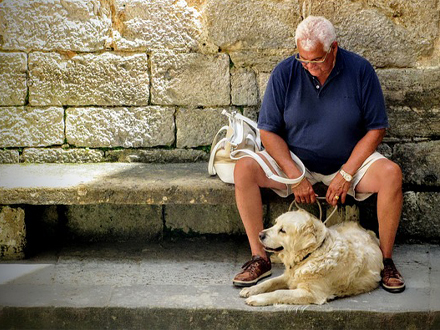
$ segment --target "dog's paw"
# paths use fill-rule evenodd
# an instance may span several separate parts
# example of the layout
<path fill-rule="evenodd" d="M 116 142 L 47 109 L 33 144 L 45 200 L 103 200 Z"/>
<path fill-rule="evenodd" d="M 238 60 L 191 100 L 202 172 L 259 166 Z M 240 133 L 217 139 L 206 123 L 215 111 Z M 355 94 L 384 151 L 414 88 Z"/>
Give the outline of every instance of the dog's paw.
<path fill-rule="evenodd" d="M 273 304 L 267 300 L 263 295 L 253 295 L 255 296 L 251 296 L 245 300 L 246 304 L 252 306 L 265 306 Z"/>
<path fill-rule="evenodd" d="M 251 296 L 251 288 L 247 287 L 248 288 L 243 288 L 240 292 L 240 294 L 239 292 L 240 297 L 245 298 L 249 298 L 247 297 Z"/>

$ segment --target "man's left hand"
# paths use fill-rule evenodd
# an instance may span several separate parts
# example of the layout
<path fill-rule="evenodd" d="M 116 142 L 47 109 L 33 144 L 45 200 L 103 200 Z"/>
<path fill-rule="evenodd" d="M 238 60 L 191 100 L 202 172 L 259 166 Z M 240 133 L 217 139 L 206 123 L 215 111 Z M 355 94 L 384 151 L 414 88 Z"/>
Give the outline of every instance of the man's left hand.
<path fill-rule="evenodd" d="M 345 180 L 340 173 L 337 173 L 337 174 L 331 182 L 327 190 L 326 197 L 327 202 L 334 207 L 338 202 L 340 199 L 341 203 L 345 203 L 346 198 L 348 190 L 349 190 L 351 183 Z"/>

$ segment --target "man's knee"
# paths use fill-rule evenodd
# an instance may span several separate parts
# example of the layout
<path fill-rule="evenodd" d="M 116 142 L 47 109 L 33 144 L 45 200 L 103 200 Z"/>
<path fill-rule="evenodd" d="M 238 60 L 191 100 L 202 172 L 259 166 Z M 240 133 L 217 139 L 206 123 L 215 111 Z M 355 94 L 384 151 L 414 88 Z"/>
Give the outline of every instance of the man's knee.
<path fill-rule="evenodd" d="M 384 180 L 395 185 L 401 185 L 402 183 L 402 171 L 400 166 L 392 161 L 388 160 L 390 161 L 385 162 L 385 163 L 381 169 L 381 173 Z"/>
<path fill-rule="evenodd" d="M 242 182 L 248 182 L 256 179 L 257 176 L 256 173 L 259 168 L 259 166 L 257 162 L 253 159 L 249 157 L 245 157 L 238 160 L 235 166 L 234 173 L 234 182 L 236 185 L 241 183 Z"/>

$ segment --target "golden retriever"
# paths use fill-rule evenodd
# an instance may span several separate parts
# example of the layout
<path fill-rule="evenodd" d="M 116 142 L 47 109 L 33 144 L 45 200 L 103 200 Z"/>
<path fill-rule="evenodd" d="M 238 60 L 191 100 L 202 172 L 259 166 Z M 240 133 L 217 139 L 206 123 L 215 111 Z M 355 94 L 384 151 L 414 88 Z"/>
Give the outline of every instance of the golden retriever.
<path fill-rule="evenodd" d="M 277 218 L 274 226 L 261 232 L 260 239 L 266 250 L 277 254 L 285 266 L 284 274 L 249 288 L 245 288 L 240 291 L 240 296 L 246 298 L 247 305 L 260 306 L 278 304 L 322 304 L 334 298 L 359 294 L 373 290 L 377 287 L 381 278 L 380 273 L 383 268 L 383 260 L 378 240 L 374 233 L 363 229 L 357 222 L 349 221 L 328 228 L 318 219 L 306 211 L 300 210 L 286 213 Z"/>

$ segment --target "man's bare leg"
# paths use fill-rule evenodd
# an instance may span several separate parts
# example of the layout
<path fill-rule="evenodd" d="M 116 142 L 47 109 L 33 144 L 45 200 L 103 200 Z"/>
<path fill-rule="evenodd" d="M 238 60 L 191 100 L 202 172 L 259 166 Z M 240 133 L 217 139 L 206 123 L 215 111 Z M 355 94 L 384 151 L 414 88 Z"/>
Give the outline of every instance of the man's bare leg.
<path fill-rule="evenodd" d="M 268 179 L 259 164 L 254 160 L 250 158 L 243 158 L 237 162 L 234 173 L 235 191 L 236 202 L 250 245 L 252 255 L 259 255 L 266 258 L 266 254 L 258 238 L 259 232 L 263 230 L 263 208 L 260 187 L 284 189 L 286 186 Z"/>
<path fill-rule="evenodd" d="M 380 159 L 373 163 L 355 189 L 358 192 L 368 192 L 377 193 L 377 214 L 379 226 L 379 231 L 380 245 L 384 258 L 391 258 L 396 234 L 400 219 L 401 214 L 403 197 L 402 188 L 402 173 L 399 166 L 390 160 L 384 159 Z"/>
<path fill-rule="evenodd" d="M 392 259 L 392 255 L 395 238 L 401 214 L 403 198 L 402 187 L 402 173 L 400 167 L 391 161 L 386 159 L 381 159 L 372 164 L 365 175 L 356 188 L 357 192 L 377 192 L 377 214 L 379 225 L 379 232 L 380 246 L 384 259 L 384 269 L 382 272 L 382 279 L 381 283 L 384 289 L 393 293 L 398 293 L 404 291 L 405 287 L 405 283 L 403 278 L 396 268 Z"/>

